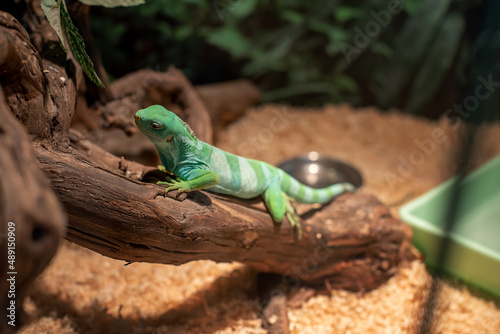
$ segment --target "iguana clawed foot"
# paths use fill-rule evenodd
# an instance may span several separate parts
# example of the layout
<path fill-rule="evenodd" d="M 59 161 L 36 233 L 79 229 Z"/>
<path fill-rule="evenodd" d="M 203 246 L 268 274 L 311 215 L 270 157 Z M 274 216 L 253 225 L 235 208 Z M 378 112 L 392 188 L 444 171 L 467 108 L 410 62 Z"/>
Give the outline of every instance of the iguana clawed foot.
<path fill-rule="evenodd" d="M 183 181 L 178 177 L 177 176 L 174 180 L 171 176 L 166 176 L 165 179 L 167 181 L 157 181 L 156 184 L 159 185 L 165 185 L 168 187 L 164 189 L 165 193 L 166 193 L 172 190 L 177 190 L 178 194 L 191 191 L 191 188 L 187 182 Z M 172 175 L 163 165 L 158 165 L 158 170 L 165 173 Z"/>
<path fill-rule="evenodd" d="M 300 240 L 302 236 L 301 226 L 300 221 L 300 219 L 295 210 L 290 200 L 286 200 L 286 209 L 285 214 L 289 221 L 291 226 L 295 228 L 297 232 L 297 238 Z"/>
<path fill-rule="evenodd" d="M 175 178 L 175 180 L 167 176 L 165 179 L 167 181 L 159 181 L 155 184 L 160 185 L 166 185 L 165 192 L 168 192 L 172 190 L 176 190 L 179 192 L 177 193 L 187 192 L 191 191 L 191 188 L 187 182 L 183 181 L 178 177 Z"/>

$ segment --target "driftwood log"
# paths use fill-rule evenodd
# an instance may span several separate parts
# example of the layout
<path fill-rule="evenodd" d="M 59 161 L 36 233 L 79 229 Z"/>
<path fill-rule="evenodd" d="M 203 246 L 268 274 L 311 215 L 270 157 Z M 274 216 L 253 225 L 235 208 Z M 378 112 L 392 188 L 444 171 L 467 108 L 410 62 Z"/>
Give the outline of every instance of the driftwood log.
<path fill-rule="evenodd" d="M 262 271 L 281 275 L 281 280 L 293 288 L 305 283 L 361 291 L 373 289 L 384 282 L 396 272 L 398 265 L 414 258 L 409 228 L 391 216 L 387 208 L 374 197 L 363 193 L 345 194 L 326 206 L 310 208 L 302 216 L 303 237 L 299 240 L 287 220 L 279 225 L 273 223 L 260 199 L 245 201 L 198 191 L 177 199 L 171 192 L 165 197 L 162 187 L 146 182 L 162 177 L 155 168 L 112 155 L 69 126 L 77 109 L 102 127 L 118 127 L 130 134 L 134 133 L 132 112 L 153 103 L 163 104 L 186 120 L 201 139 L 210 142 L 212 135 L 208 113 L 200 98 L 188 81 L 178 70 L 171 69 L 165 73 L 137 71 L 109 86 L 109 91 L 93 90 L 95 97 L 85 96 L 83 75 L 77 64 L 61 50 L 56 37 L 40 9 L 40 0 L 5 1 L 0 8 L 8 11 L 0 11 L 0 64 L 2 72 L 0 82 L 5 92 L 5 98 L 0 97 L 31 137 L 33 151 L 40 167 L 67 213 L 68 221 L 66 239 L 107 256 L 122 260 L 177 264 L 204 259 L 224 262 L 239 261 Z M 55 222 L 54 236 L 61 232 L 59 226 L 64 222 L 57 205 L 46 188 L 48 201 L 39 201 L 32 187 L 30 192 L 9 192 L 19 202 L 27 206 L 10 206 L 9 210 L 18 211 L 13 217 L 22 217 L 20 211 L 25 210 L 28 216 Z M 1 132 L 2 140 L 26 142 L 26 138 L 17 138 L 10 132 Z M 1 164 L 0 176 L 22 174 L 23 170 L 9 171 Z M 36 262 L 33 253 L 24 253 L 22 261 L 28 264 Z M 3 195 L 0 199 L 3 208 L 13 201 Z M 51 256 L 55 250 L 48 248 L 42 251 Z M 28 277 L 39 271 L 39 267 L 24 275 Z"/>
<path fill-rule="evenodd" d="M 0 87 L 0 159 L 0 234 L 0 253 L 2 257 L 0 264 L 0 306 L 4 315 L 0 324 L 0 333 L 7 333 L 19 327 L 25 320 L 22 304 L 27 287 L 48 264 L 56 252 L 66 225 L 66 216 L 60 203 L 51 189 L 47 180 L 38 167 L 31 148 L 31 143 L 21 124 L 15 119 L 5 102 L 3 93 Z M 0 68 L 4 65 L 0 59 Z"/>
<path fill-rule="evenodd" d="M 33 139 L 50 139 L 49 114 L 28 113 L 30 109 L 50 105 L 50 101 L 44 101 L 43 92 L 49 92 L 41 75 L 42 63 L 26 32 L 12 16 L 0 13 L 0 74 L 2 72 L 0 88 L 0 168 L 0 253 L 2 257 L 0 261 L 0 307 L 3 311 L 0 326 L 0 333 L 8 333 L 18 328 L 26 319 L 21 306 L 27 287 L 48 264 L 56 252 L 67 222 L 62 206 L 51 189 L 46 178 L 40 170 L 32 152 L 32 143 L 25 129 L 29 128 Z M 23 128 L 14 115 L 28 126 Z M 57 118 L 53 118 L 52 126 L 57 127 Z M 50 90 L 54 95 L 57 86 L 53 85 Z M 24 101 L 20 106 L 16 101 Z M 16 106 L 12 110 L 9 105 Z M 32 75 L 38 73 L 38 77 Z"/>

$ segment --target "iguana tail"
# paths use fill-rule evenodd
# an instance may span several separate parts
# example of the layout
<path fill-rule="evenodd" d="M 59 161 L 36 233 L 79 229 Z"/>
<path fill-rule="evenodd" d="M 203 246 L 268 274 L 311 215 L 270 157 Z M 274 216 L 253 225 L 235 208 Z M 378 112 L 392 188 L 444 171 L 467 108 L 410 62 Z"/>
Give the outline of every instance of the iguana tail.
<path fill-rule="evenodd" d="M 356 187 L 349 183 L 338 183 L 328 187 L 320 189 L 315 189 L 304 185 L 288 174 L 280 169 L 277 169 L 281 175 L 281 188 L 290 198 L 299 203 L 311 204 L 328 202 L 335 197 L 345 192 L 355 191 Z"/>

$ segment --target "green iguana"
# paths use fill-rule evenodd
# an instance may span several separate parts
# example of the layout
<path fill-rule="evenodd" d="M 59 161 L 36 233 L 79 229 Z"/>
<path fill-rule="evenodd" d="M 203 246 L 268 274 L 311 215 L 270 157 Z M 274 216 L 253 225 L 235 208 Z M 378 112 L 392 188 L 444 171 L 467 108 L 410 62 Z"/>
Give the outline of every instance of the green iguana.
<path fill-rule="evenodd" d="M 302 237 L 299 219 L 289 199 L 297 202 L 311 204 L 328 202 L 336 196 L 348 191 L 354 191 L 355 187 L 349 183 L 340 183 L 321 189 L 315 189 L 302 184 L 282 170 L 265 162 L 244 158 L 224 151 L 197 139 L 189 127 L 178 116 L 158 104 L 135 112 L 135 121 L 139 129 L 151 140 L 158 150 L 163 166 L 159 166 L 160 170 L 169 172 L 176 176 L 175 180 L 167 177 L 166 181 L 160 181 L 156 184 L 168 186 L 164 191 L 176 190 L 180 192 L 187 192 L 203 189 L 244 199 L 252 198 L 261 195 L 274 221 L 279 224 L 286 215 L 292 226 L 297 229 L 298 237 Z"/>

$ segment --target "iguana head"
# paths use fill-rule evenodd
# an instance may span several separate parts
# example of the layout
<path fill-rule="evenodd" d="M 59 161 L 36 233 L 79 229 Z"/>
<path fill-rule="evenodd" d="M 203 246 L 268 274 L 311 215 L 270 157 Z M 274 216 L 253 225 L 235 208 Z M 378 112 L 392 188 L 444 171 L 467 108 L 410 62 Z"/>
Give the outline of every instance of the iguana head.
<path fill-rule="evenodd" d="M 155 144 L 169 142 L 173 139 L 179 139 L 183 138 L 190 139 L 194 139 L 194 135 L 188 126 L 176 115 L 172 112 L 159 105 L 154 105 L 140 110 L 135 113 L 135 122 L 138 128 Z"/>

